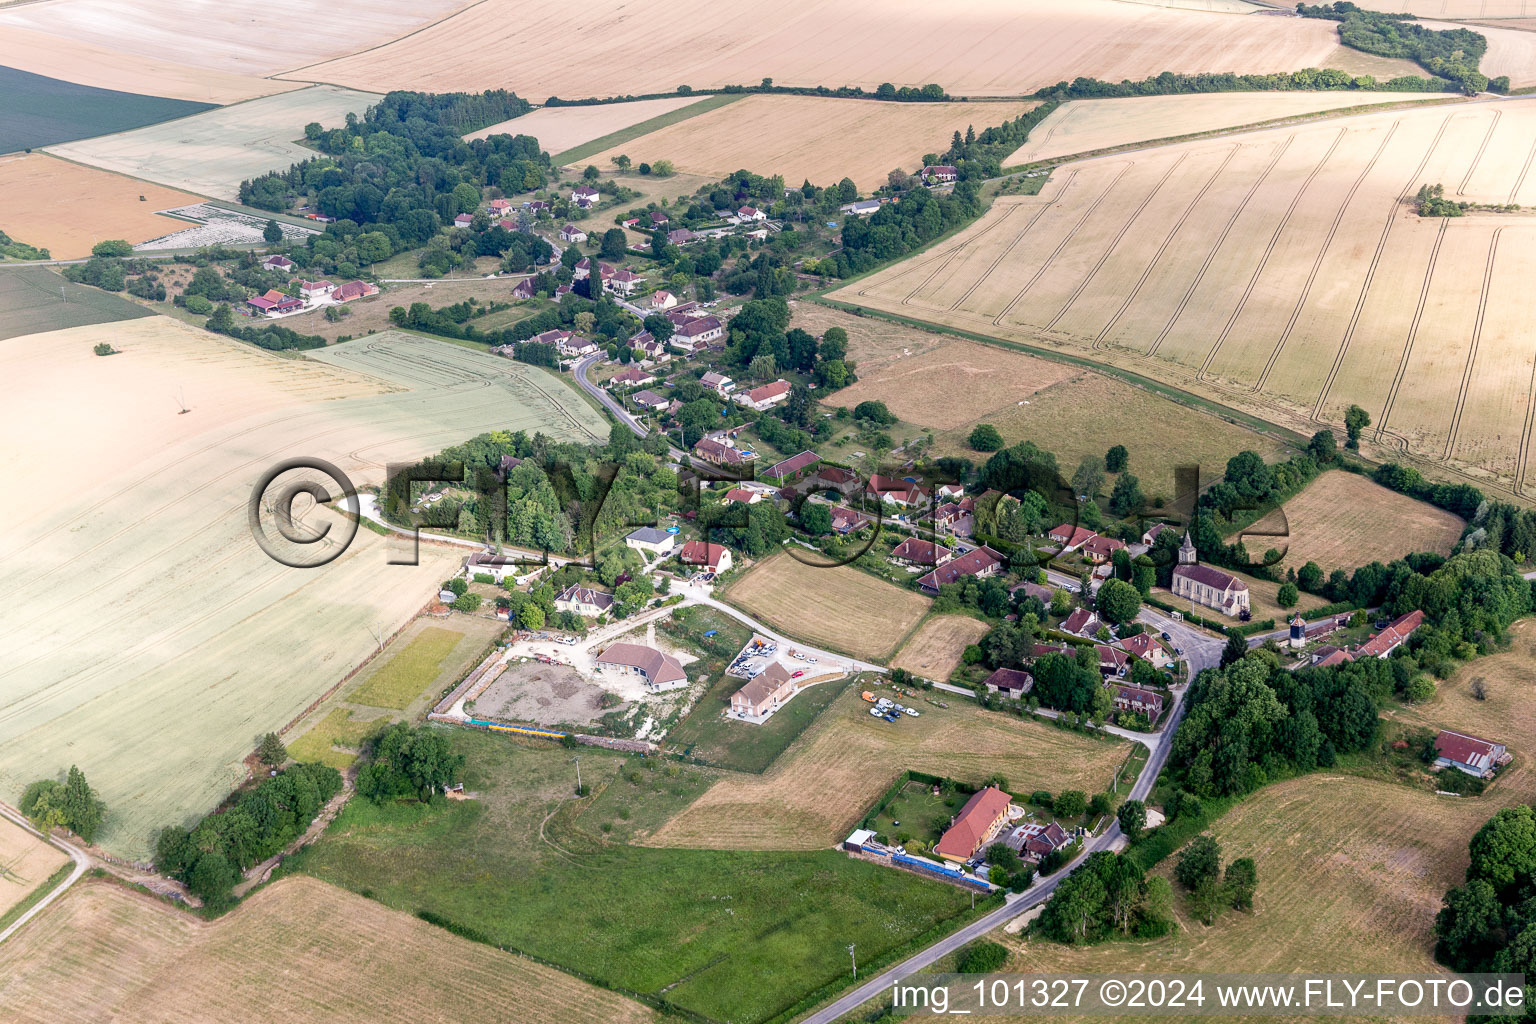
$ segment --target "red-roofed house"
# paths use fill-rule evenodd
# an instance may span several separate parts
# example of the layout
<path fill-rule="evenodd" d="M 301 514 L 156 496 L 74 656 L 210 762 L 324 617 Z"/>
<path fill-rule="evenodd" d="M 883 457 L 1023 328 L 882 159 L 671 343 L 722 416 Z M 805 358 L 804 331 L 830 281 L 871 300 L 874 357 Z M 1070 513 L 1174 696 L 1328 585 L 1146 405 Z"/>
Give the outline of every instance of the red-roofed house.
<path fill-rule="evenodd" d="M 1126 544 L 1119 540 L 1099 535 L 1091 538 L 1082 544 L 1081 550 L 1086 560 L 1094 564 L 1102 564 L 1110 561 L 1115 551 L 1127 548 Z"/>
<path fill-rule="evenodd" d="M 722 545 L 695 540 L 684 543 L 680 556 L 681 561 L 686 564 L 701 566 L 711 572 L 724 572 L 730 570 L 732 563 L 732 556 L 730 551 Z"/>
<path fill-rule="evenodd" d="M 285 256 L 281 255 L 271 255 L 262 260 L 262 265 L 264 269 L 286 272 L 291 271 L 295 266 L 294 262 Z"/>
<path fill-rule="evenodd" d="M 488 205 L 488 211 L 491 216 L 497 218 L 506 217 L 512 208 L 512 204 L 504 198 L 498 198 L 490 201 Z"/>
<path fill-rule="evenodd" d="M 1158 641 L 1149 633 L 1145 632 L 1116 641 L 1117 645 L 1137 657 L 1158 668 L 1166 667 L 1172 664 L 1173 659 Z"/>
<path fill-rule="evenodd" d="M 1420 609 L 1397 618 L 1383 630 L 1360 647 L 1355 653 L 1357 657 L 1385 658 L 1406 640 L 1424 621 L 1424 614 Z"/>
<path fill-rule="evenodd" d="M 995 787 L 990 786 L 973 795 L 954 818 L 949 828 L 933 848 L 933 852 L 944 860 L 961 863 L 969 860 L 982 845 L 991 839 L 1006 821 L 1011 799 L 1010 795 Z"/>
<path fill-rule="evenodd" d="M 761 210 L 749 205 L 739 207 L 736 213 L 737 218 L 742 221 L 762 221 L 767 219 L 766 213 Z"/>
<path fill-rule="evenodd" d="M 890 556 L 891 560 L 903 565 L 938 566 L 954 558 L 951 550 L 932 541 L 913 537 L 905 539 L 893 549 Z"/>
<path fill-rule="evenodd" d="M 669 222 L 669 216 L 664 212 L 657 210 L 650 212 L 649 217 L 650 222 L 653 227 L 658 227 Z"/>
<path fill-rule="evenodd" d="M 1043 829 L 1028 838 L 1023 845 L 1023 852 L 1034 859 L 1038 860 L 1069 843 L 1069 835 L 1059 824 L 1053 821 Z"/>
<path fill-rule="evenodd" d="M 300 297 L 306 302 L 311 303 L 323 301 L 329 298 L 336 289 L 334 284 L 326 280 L 316 281 L 303 280 L 299 282 Z"/>
<path fill-rule="evenodd" d="M 869 479 L 865 489 L 865 497 L 904 507 L 916 506 L 925 502 L 929 494 L 927 489 L 914 482 L 902 479 L 883 476 L 876 474 Z"/>
<path fill-rule="evenodd" d="M 678 300 L 674 294 L 669 291 L 663 290 L 659 290 L 651 295 L 650 304 L 653 309 L 660 310 L 667 310 L 673 308 L 678 304 Z"/>
<path fill-rule="evenodd" d="M 1062 524 L 1049 532 L 1048 537 L 1062 545 L 1061 552 L 1066 553 L 1074 551 L 1096 536 L 1095 532 L 1082 527 L 1071 524 Z"/>
<path fill-rule="evenodd" d="M 333 292 L 331 297 L 338 302 L 344 302 L 379 294 L 380 289 L 376 285 L 366 282 L 355 280 L 342 285 Z"/>
<path fill-rule="evenodd" d="M 1097 616 L 1085 608 L 1080 607 L 1073 610 L 1060 626 L 1061 630 L 1068 633 L 1086 638 L 1092 638 L 1097 636 L 1099 629 L 1103 628 L 1104 624 Z"/>
<path fill-rule="evenodd" d="M 596 202 L 599 198 L 600 193 L 597 189 L 588 185 L 582 185 L 574 189 L 571 194 L 572 201 L 579 202 L 584 200 L 590 202 Z"/>
<path fill-rule="evenodd" d="M 686 686 L 688 681 L 682 666 L 677 660 L 663 652 L 645 645 L 621 642 L 612 644 L 594 660 L 600 670 L 641 676 L 649 690 L 658 692 Z"/>
<path fill-rule="evenodd" d="M 561 240 L 569 243 L 576 243 L 585 242 L 588 237 L 587 233 L 579 227 L 573 224 L 567 224 L 559 231 L 559 236 Z"/>
<path fill-rule="evenodd" d="M 957 180 L 958 174 L 957 167 L 950 165 L 928 165 L 923 168 L 921 172 L 923 179 L 928 182 L 952 182 Z"/>
<path fill-rule="evenodd" d="M 613 387 L 638 386 L 651 383 L 657 379 L 654 374 L 637 366 L 631 365 L 609 379 L 606 386 Z"/>
<path fill-rule="evenodd" d="M 276 316 L 299 311 L 305 306 L 300 298 L 288 296 L 279 290 L 271 289 L 263 295 L 246 300 L 247 305 L 258 314 L 269 316 Z"/>
<path fill-rule="evenodd" d="M 469 228 L 473 221 L 472 215 L 465 213 L 461 213 L 455 217 L 453 223 L 455 228 Z"/>
<path fill-rule="evenodd" d="M 781 379 L 735 395 L 734 400 L 743 405 L 757 411 L 764 411 L 786 400 L 791 389 L 789 381 Z"/>
<path fill-rule="evenodd" d="M 833 530 L 839 534 L 844 535 L 860 528 L 866 523 L 872 521 L 869 516 L 854 509 L 843 506 L 833 506 L 830 510 Z"/>
<path fill-rule="evenodd" d="M 721 466 L 732 465 L 743 465 L 756 459 L 755 453 L 747 452 L 713 438 L 705 437 L 695 443 L 692 450 L 694 455 L 706 462 Z"/>
<path fill-rule="evenodd" d="M 1439 768 L 1451 767 L 1479 778 L 1491 777 L 1498 766 L 1510 760 L 1504 745 L 1457 732 L 1443 730 L 1438 735 L 1435 742 L 1436 759 L 1435 766 Z"/>
<path fill-rule="evenodd" d="M 733 488 L 724 493 L 723 500 L 751 505 L 763 501 L 763 494 L 759 491 L 740 488 Z"/>
<path fill-rule="evenodd" d="M 529 277 L 521 281 L 512 288 L 512 296 L 516 299 L 530 299 L 534 297 L 536 293 L 535 278 Z"/>
<path fill-rule="evenodd" d="M 1100 671 L 1102 675 L 1121 677 L 1129 670 L 1130 656 L 1126 651 L 1103 644 L 1095 644 L 1095 649 L 1098 659 Z"/>
<path fill-rule="evenodd" d="M 724 336 L 724 328 L 720 320 L 712 315 L 688 319 L 677 327 L 671 340 L 673 344 L 692 352 L 699 346 L 715 341 Z"/>
<path fill-rule="evenodd" d="M 958 581 L 967 577 L 983 578 L 996 574 L 1006 562 L 999 553 L 983 546 L 950 560 L 918 579 L 919 587 L 931 595 L 938 594 L 940 586 Z"/>
<path fill-rule="evenodd" d="M 1143 713 L 1154 723 L 1163 711 L 1163 696 L 1155 691 L 1128 685 L 1114 684 L 1113 689 L 1113 701 L 1117 710 Z"/>
<path fill-rule="evenodd" d="M 770 466 L 760 474 L 761 479 L 774 482 L 780 487 L 796 482 L 820 466 L 820 458 L 816 453 L 806 450 Z"/>

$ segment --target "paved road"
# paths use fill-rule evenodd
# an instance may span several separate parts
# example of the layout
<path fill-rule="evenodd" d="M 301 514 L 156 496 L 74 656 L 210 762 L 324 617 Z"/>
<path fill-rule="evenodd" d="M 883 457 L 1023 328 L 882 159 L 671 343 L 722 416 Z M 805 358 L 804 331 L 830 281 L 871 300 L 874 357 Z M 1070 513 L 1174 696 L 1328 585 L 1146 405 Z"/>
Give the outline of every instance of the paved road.
<path fill-rule="evenodd" d="M 1122 835 L 1117 821 L 1101 835 L 1094 838 L 1071 864 L 1048 879 L 1038 882 L 1026 893 L 1010 896 L 1004 905 L 897 965 L 887 969 L 823 1008 L 803 1018 L 800 1024 L 830 1024 L 869 1001 L 887 993 L 892 985 L 1046 901 L 1064 878 L 1094 852 L 1109 849 Z M 1146 799 L 1166 761 L 1171 748 L 1171 740 L 1186 711 L 1181 694 L 1175 694 L 1175 706 L 1166 727 L 1158 734 L 1147 763 L 1129 795 L 1130 799 Z M 1185 649 L 1191 678 L 1201 670 L 1218 665 L 1222 642 L 1202 635 L 1184 624 L 1156 615 L 1152 621 L 1162 619 L 1170 633 L 1180 638 Z"/>
<path fill-rule="evenodd" d="M 7 805 L 0 804 L 0 815 L 68 854 L 74 863 L 74 868 L 68 877 L 0 933 L 0 943 L 2 943 L 71 887 L 92 865 L 88 855 L 68 842 L 40 832 L 21 814 Z"/>

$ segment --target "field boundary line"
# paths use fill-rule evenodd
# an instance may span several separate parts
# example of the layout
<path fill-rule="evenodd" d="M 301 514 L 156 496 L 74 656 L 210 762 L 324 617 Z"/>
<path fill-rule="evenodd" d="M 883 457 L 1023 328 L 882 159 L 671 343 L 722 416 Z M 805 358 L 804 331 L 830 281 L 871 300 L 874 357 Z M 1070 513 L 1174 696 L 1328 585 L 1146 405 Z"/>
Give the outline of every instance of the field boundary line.
<path fill-rule="evenodd" d="M 1502 117 L 1502 108 L 1495 107 L 1493 117 L 1478 149 L 1472 159 L 1467 171 L 1458 187 L 1456 194 L 1464 196 L 1471 179 L 1475 172 Z"/>
<path fill-rule="evenodd" d="M 1070 244 L 1082 227 L 1091 217 L 1128 172 L 1135 164 L 1135 160 L 1126 163 L 1089 207 L 1082 216 L 1031 277 L 1020 291 L 1007 303 L 996 317 L 989 320 L 992 324 L 1000 326 L 1016 304 L 1021 300 L 1046 272 L 1061 253 Z"/>
<path fill-rule="evenodd" d="M 1459 391 L 1442 458 L 1449 460 L 1456 444 L 1474 370 L 1484 323 L 1498 247 L 1505 227 L 1501 226 L 1494 231 L 1490 240 L 1481 287 L 1478 306 Z"/>
<path fill-rule="evenodd" d="M 1164 238 L 1152 260 L 1145 267 L 1133 288 L 1111 318 L 1094 339 L 1091 347 L 1096 350 L 1108 347 L 1105 340 L 1140 293 L 1178 233 L 1209 190 L 1224 173 L 1231 162 L 1242 149 L 1243 143 L 1237 142 L 1216 170 L 1197 193 Z"/>
<path fill-rule="evenodd" d="M 1208 382 L 1210 368 L 1233 330 L 1267 265 L 1280 238 L 1303 197 L 1308 191 L 1318 175 L 1331 158 L 1347 133 L 1347 128 L 1341 127 L 1328 149 L 1313 167 L 1296 192 L 1270 237 L 1236 305 L 1221 332 L 1215 340 L 1196 374 L 1196 379 L 1202 382 Z"/>
<path fill-rule="evenodd" d="M 1400 119 L 1394 121 L 1373 156 L 1353 182 L 1344 197 L 1319 249 L 1293 310 L 1271 354 L 1250 393 L 1257 394 L 1262 392 L 1298 321 L 1313 288 L 1322 265 L 1355 196 L 1363 182 L 1373 170 L 1394 137 L 1401 123 Z"/>
<path fill-rule="evenodd" d="M 1367 269 L 1352 315 L 1332 364 L 1315 401 L 1311 419 L 1321 423 L 1323 407 L 1331 393 L 1362 317 L 1374 279 L 1400 207 L 1438 148 L 1454 113 L 1449 113 L 1442 121 L 1434 137 L 1425 149 L 1423 157 L 1408 179 L 1397 200 L 1388 211 L 1375 251 Z"/>
<path fill-rule="evenodd" d="M 586 159 L 611 147 L 638 140 L 646 136 L 711 112 L 736 102 L 751 94 L 718 92 L 701 96 L 693 102 L 598 137 L 551 156 L 551 164 L 557 168 L 570 165 Z M 621 103 L 591 104 L 535 108 L 556 110 L 595 107 L 621 106 Z"/>
<path fill-rule="evenodd" d="M 1406 373 L 1421 322 L 1439 253 L 1448 225 L 1448 219 L 1442 218 L 1425 272 L 1416 308 L 1394 378 L 1388 393 L 1375 434 L 1374 440 L 1381 442 L 1387 429 L 1399 390 Z"/>
<path fill-rule="evenodd" d="M 1277 147 L 1273 157 L 1234 210 L 1188 286 L 1175 309 L 1152 344 L 1144 354 L 1149 357 L 1155 355 L 1184 312 L 1237 221 L 1246 209 L 1256 193 L 1264 184 L 1296 138 L 1293 132 Z"/>
<path fill-rule="evenodd" d="M 1042 329 L 1048 332 L 1052 331 L 1057 323 L 1067 315 L 1073 305 L 1100 271 L 1147 207 L 1161 191 L 1173 174 L 1189 156 L 1189 150 L 1180 154 L 1132 213 L 1112 239 L 1103 253 L 1073 291 L 1059 311 Z"/>
<path fill-rule="evenodd" d="M 317 61 L 292 69 L 275 72 L 261 77 L 267 80 L 287 81 L 284 76 L 293 75 L 308 69 L 369 53 L 424 32 L 487 2 L 487 0 L 476 0 L 451 11 L 432 22 L 422 25 L 411 31 L 377 44 L 373 46 Z M 313 84 L 331 84 L 317 82 Z"/>

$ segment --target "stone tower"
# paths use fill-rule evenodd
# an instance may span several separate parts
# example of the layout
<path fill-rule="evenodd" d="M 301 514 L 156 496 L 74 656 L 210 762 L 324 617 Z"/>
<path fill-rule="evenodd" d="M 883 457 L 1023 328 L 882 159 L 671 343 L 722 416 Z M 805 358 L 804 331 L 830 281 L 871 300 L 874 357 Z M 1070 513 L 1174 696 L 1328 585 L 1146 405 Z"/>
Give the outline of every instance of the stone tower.
<path fill-rule="evenodd" d="M 1182 565 L 1189 565 L 1196 564 L 1198 560 L 1197 552 L 1192 537 L 1192 531 L 1187 532 L 1178 552 L 1178 562 Z"/>

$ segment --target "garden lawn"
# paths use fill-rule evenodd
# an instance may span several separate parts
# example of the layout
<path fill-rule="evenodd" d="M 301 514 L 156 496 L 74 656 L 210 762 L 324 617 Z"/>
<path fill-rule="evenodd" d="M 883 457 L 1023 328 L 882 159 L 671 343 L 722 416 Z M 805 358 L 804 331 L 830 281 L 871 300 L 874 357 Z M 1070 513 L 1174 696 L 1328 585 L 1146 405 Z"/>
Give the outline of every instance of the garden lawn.
<path fill-rule="evenodd" d="M 695 705 L 688 717 L 672 730 L 667 741 L 668 749 L 714 766 L 746 772 L 761 773 L 848 687 L 848 679 L 834 680 L 807 687 L 761 725 L 724 716 L 731 698 L 746 682 L 740 678 L 721 676 Z"/>

